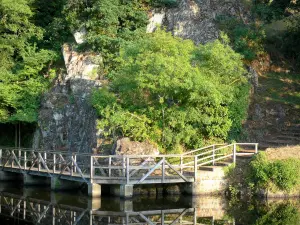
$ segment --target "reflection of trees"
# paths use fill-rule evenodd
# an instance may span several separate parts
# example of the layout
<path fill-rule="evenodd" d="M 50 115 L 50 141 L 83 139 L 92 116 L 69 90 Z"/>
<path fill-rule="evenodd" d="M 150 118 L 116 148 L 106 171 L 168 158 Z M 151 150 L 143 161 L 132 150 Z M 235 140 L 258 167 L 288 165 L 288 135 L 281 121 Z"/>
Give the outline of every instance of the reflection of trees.
<path fill-rule="evenodd" d="M 267 225 L 300 225 L 300 205 L 295 203 L 291 201 L 281 202 L 274 202 L 267 205 L 262 203 L 258 201 L 240 201 L 235 204 L 230 206 L 228 209 L 228 214 L 235 218 L 236 224 L 244 224 Z"/>
<path fill-rule="evenodd" d="M 257 225 L 267 225 L 271 224 L 282 225 L 288 225 L 286 224 L 293 225 L 299 225 L 300 223 L 300 213 L 296 206 L 291 203 L 282 203 L 278 205 L 274 205 L 268 208 L 266 212 L 259 217 L 256 222 Z"/>

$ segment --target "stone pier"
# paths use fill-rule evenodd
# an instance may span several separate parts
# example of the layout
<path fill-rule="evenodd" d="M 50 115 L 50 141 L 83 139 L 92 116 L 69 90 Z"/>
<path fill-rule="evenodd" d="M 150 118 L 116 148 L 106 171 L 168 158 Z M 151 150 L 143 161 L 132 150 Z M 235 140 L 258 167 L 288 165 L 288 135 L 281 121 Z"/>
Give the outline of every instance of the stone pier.
<path fill-rule="evenodd" d="M 93 198 L 89 198 L 88 201 L 88 208 L 94 211 L 95 210 L 99 210 L 101 207 L 101 198 L 91 197 Z"/>
<path fill-rule="evenodd" d="M 93 183 L 88 183 L 88 195 L 92 197 L 101 197 L 101 185 Z"/>
<path fill-rule="evenodd" d="M 123 198 L 131 198 L 133 195 L 133 185 L 123 184 L 119 185 L 112 185 L 110 191 L 111 189 L 110 193 L 115 196 L 117 196 Z"/>
<path fill-rule="evenodd" d="M 183 191 L 186 193 L 195 196 L 200 195 L 219 194 L 224 194 L 227 186 L 227 181 L 222 167 L 210 167 L 212 168 L 208 168 L 201 170 L 199 170 L 196 179 L 196 181 L 192 183 L 187 183 L 183 185 Z"/>

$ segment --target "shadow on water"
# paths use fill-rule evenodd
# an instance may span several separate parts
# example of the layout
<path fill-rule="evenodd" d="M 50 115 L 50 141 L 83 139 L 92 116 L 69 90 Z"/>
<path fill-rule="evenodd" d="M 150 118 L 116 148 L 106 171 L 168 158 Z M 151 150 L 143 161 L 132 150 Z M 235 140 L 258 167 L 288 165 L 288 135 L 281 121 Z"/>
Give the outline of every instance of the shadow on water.
<path fill-rule="evenodd" d="M 55 225 L 80 224 L 84 225 L 113 224 L 176 224 L 189 225 L 212 224 L 217 225 L 226 224 L 250 224 L 263 225 L 272 224 L 281 225 L 300 225 L 300 200 L 288 201 L 274 201 L 262 202 L 257 200 L 251 201 L 237 201 L 231 202 L 221 197 L 203 197 L 173 196 L 153 196 L 155 197 L 142 196 L 136 197 L 131 200 L 122 200 L 113 197 L 89 198 L 78 192 L 68 193 L 58 193 L 52 192 L 48 189 L 16 187 L 15 183 L 0 183 L 0 225 L 13 224 L 23 225 L 28 224 Z"/>

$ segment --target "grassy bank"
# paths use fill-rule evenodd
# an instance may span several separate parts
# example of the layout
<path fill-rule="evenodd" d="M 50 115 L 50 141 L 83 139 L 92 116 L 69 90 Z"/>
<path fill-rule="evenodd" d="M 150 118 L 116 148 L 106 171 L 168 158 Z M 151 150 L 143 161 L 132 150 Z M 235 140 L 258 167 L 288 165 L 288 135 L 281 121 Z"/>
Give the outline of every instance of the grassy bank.
<path fill-rule="evenodd" d="M 240 190 L 250 190 L 251 194 L 257 193 L 260 190 L 264 190 L 271 193 L 283 193 L 287 195 L 300 195 L 300 146 L 291 146 L 293 147 L 273 148 L 268 148 L 265 152 L 261 152 L 252 159 L 251 162 L 238 163 L 235 168 L 233 168 L 227 172 L 230 185 L 231 192 L 236 194 Z"/>

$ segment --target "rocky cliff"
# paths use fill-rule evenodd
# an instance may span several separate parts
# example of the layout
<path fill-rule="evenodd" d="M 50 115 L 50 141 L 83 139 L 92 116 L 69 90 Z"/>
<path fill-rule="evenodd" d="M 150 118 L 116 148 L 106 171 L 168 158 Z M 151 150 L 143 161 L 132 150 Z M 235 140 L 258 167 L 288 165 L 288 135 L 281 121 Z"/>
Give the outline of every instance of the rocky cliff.
<path fill-rule="evenodd" d="M 156 25 L 164 27 L 175 35 L 187 39 L 191 39 L 197 44 L 201 43 L 203 44 L 214 40 L 219 37 L 219 32 L 217 24 L 217 19 L 221 16 L 225 15 L 239 17 L 246 23 L 250 17 L 242 0 L 177 0 L 178 4 L 174 7 L 166 8 L 159 8 L 152 10 L 149 24 L 147 28 L 147 32 L 154 32 Z"/>
<path fill-rule="evenodd" d="M 66 70 L 57 80 L 55 84 L 51 90 L 43 96 L 41 107 L 38 120 L 38 127 L 34 136 L 33 147 L 49 150 L 61 150 L 73 152 L 90 152 L 97 147 L 97 135 L 96 122 L 97 116 L 95 111 L 89 103 L 88 99 L 92 89 L 101 85 L 97 72 L 100 68 L 101 61 L 101 57 L 97 56 L 92 53 L 78 53 L 70 44 L 65 44 L 62 49 L 63 53 Z M 196 44 L 209 42 L 218 38 L 219 34 L 216 21 L 218 16 L 223 15 L 239 16 L 245 21 L 248 15 L 243 8 L 241 2 L 237 0 L 178 0 L 178 4 L 174 7 L 153 9 L 150 15 L 147 32 L 153 32 L 159 24 L 175 35 L 183 38 L 193 40 Z M 79 45 L 84 42 L 85 29 L 75 33 L 74 38 Z"/>
<path fill-rule="evenodd" d="M 59 76 L 51 90 L 43 96 L 41 107 L 38 120 L 38 127 L 34 135 L 33 148 L 42 148 L 48 150 L 60 150 L 74 152 L 91 152 L 92 149 L 97 147 L 97 135 L 96 122 L 97 116 L 95 111 L 89 103 L 89 96 L 94 87 L 99 87 L 101 84 L 97 76 L 98 65 L 94 62 L 102 58 L 91 53 L 78 53 L 71 45 L 65 44 L 62 49 L 65 63 L 66 71 Z"/>

